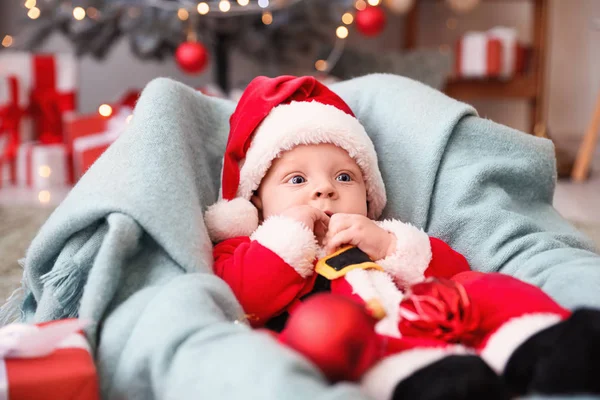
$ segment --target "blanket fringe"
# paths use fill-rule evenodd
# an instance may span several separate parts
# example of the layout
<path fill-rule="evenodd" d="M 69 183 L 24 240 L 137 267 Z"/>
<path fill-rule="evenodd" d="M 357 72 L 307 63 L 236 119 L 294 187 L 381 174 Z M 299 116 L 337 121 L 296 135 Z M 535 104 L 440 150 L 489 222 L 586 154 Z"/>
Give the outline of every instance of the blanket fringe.
<path fill-rule="evenodd" d="M 86 268 L 70 259 L 59 265 L 55 265 L 53 269 L 40 278 L 45 290 L 49 290 L 63 309 L 64 318 L 74 318 L 78 316 L 79 307 L 85 285 L 90 268 Z"/>
<path fill-rule="evenodd" d="M 22 311 L 21 307 L 25 296 L 24 297 L 25 290 L 21 287 L 12 292 L 6 301 L 0 308 L 0 327 L 8 324 L 20 321 L 22 316 Z"/>
<path fill-rule="evenodd" d="M 24 279 L 22 278 L 20 287 L 14 290 L 6 300 L 0 307 L 0 326 L 2 326 L 22 320 L 23 313 L 22 312 L 22 305 L 25 297 L 26 287 Z M 25 266 L 25 258 L 22 258 L 17 261 L 23 270 Z"/>

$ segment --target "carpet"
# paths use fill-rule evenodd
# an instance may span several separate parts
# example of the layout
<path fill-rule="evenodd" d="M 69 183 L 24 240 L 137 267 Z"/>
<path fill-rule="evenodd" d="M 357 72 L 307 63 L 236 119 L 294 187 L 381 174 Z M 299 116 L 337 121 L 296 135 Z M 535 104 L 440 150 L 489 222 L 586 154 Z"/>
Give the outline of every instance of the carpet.
<path fill-rule="evenodd" d="M 24 257 L 27 247 L 41 226 L 49 216 L 53 210 L 50 208 L 39 208 L 19 206 L 0 206 L 0 303 L 3 303 L 13 290 L 19 287 L 22 274 L 22 269 L 17 261 Z"/>

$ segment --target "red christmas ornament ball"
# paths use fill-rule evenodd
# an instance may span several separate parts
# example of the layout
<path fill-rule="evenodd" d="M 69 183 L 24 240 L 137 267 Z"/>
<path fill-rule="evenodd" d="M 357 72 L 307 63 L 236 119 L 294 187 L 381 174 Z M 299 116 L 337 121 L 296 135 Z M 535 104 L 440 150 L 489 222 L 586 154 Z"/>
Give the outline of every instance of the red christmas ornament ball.
<path fill-rule="evenodd" d="M 345 297 L 331 294 L 317 294 L 304 301 L 291 315 L 279 339 L 288 346 L 302 354 L 318 366 L 327 378 L 332 382 L 336 382 L 344 380 L 355 381 L 359 379 L 366 370 L 379 360 L 383 352 L 382 343 L 374 329 L 376 321 L 361 305 Z"/>
<path fill-rule="evenodd" d="M 176 50 L 175 58 L 178 65 L 184 72 L 192 74 L 199 73 L 204 70 L 208 62 L 209 55 L 207 50 L 201 43 L 193 41 L 183 42 Z"/>
<path fill-rule="evenodd" d="M 386 23 L 386 16 L 384 11 L 380 7 L 370 6 L 357 12 L 355 18 L 356 27 L 359 32 L 366 36 L 376 36 L 382 32 Z"/>

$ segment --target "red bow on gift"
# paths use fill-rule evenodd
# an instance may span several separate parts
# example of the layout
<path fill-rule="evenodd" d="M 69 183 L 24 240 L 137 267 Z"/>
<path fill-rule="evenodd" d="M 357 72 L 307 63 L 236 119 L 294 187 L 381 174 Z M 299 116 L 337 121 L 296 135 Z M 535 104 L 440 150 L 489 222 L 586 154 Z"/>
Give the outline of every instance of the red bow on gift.
<path fill-rule="evenodd" d="M 478 336 L 479 319 L 478 312 L 471 302 L 464 287 L 460 283 L 447 279 L 432 278 L 410 287 L 400 305 L 400 312 L 401 320 L 399 324 L 399 330 L 404 337 L 415 337 L 439 340 L 449 343 L 459 343 L 470 346 Z"/>
<path fill-rule="evenodd" d="M 33 90 L 31 97 L 31 112 L 35 119 L 39 136 L 39 141 L 43 144 L 49 144 L 62 143 L 62 119 L 59 106 L 60 94 L 53 90 Z"/>
<path fill-rule="evenodd" d="M 43 144 L 63 143 L 63 134 L 62 115 L 64 111 L 73 110 L 75 102 L 75 96 L 73 92 L 59 92 L 56 86 L 56 64 L 53 56 L 38 55 L 34 58 L 35 84 L 30 97 L 30 112 L 36 124 L 36 129 L 38 136 L 38 140 Z"/>

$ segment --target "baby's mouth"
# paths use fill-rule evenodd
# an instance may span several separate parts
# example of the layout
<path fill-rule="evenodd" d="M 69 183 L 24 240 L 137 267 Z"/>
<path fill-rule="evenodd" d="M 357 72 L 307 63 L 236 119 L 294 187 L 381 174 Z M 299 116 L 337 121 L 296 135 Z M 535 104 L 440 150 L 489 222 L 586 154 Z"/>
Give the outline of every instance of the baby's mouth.
<path fill-rule="evenodd" d="M 324 212 L 327 216 L 331 218 L 334 213 L 330 211 L 324 211 Z"/>

